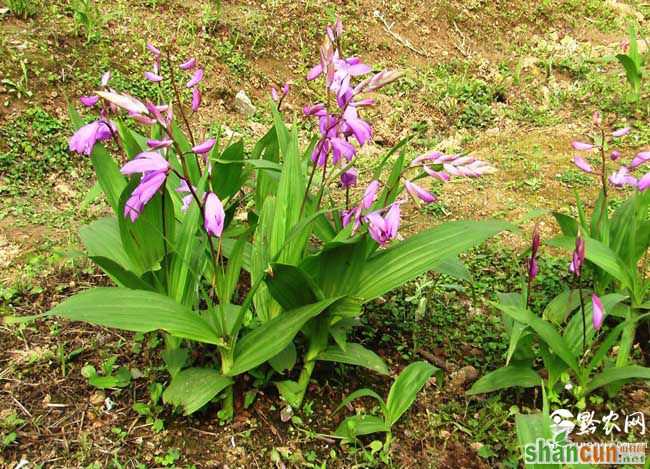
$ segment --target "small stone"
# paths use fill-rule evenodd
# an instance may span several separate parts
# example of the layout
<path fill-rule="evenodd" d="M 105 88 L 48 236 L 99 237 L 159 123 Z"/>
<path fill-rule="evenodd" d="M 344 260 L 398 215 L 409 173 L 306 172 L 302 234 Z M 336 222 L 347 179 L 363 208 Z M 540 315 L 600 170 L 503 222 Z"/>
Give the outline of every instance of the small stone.
<path fill-rule="evenodd" d="M 247 117 L 250 117 L 256 113 L 256 109 L 252 102 L 246 93 L 242 90 L 240 90 L 235 97 L 235 106 L 236 110 Z"/>
<path fill-rule="evenodd" d="M 96 391 L 98 392 L 93 393 L 90 398 L 90 403 L 95 406 L 103 405 L 106 398 L 105 394 L 100 391 Z"/>
<path fill-rule="evenodd" d="M 455 372 L 451 375 L 450 380 L 449 386 L 454 389 L 461 389 L 465 385 L 470 383 L 474 381 L 478 378 L 478 372 L 472 365 L 468 365 Z"/>

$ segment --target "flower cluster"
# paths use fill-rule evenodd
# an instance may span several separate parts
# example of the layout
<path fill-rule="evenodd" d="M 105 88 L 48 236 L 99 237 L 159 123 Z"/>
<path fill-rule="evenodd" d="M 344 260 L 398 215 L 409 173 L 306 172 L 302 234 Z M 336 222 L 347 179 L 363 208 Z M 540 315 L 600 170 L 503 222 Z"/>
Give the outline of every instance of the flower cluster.
<path fill-rule="evenodd" d="M 629 134 L 631 129 L 628 126 L 614 131 L 610 135 L 609 143 L 605 138 L 605 134 L 603 131 L 601 141 L 590 143 L 578 141 L 573 141 L 572 144 L 573 149 L 583 152 L 589 152 L 598 151 L 603 155 L 601 173 L 594 169 L 590 163 L 582 156 L 576 155 L 573 160 L 574 164 L 585 173 L 599 175 L 603 177 L 603 181 L 607 179 L 611 185 L 617 188 L 622 188 L 628 186 L 635 187 L 640 191 L 644 191 L 650 187 L 650 171 L 640 177 L 636 177 L 633 173 L 641 166 L 650 160 L 650 151 L 643 151 L 637 154 L 628 165 L 622 165 L 614 172 L 607 176 L 605 165 L 605 154 L 607 150 L 608 144 Z M 609 157 L 612 161 L 618 161 L 621 157 L 621 152 L 615 149 L 610 152 Z M 594 119 L 595 124 L 600 128 L 601 120 L 598 114 Z"/>
<path fill-rule="evenodd" d="M 173 137 L 172 126 L 174 115 L 171 104 L 143 102 L 132 96 L 117 92 L 107 86 L 111 75 L 107 73 L 101 79 L 101 90 L 90 96 L 81 96 L 80 101 L 87 107 L 95 106 L 102 99 L 102 106 L 99 119 L 80 128 L 69 140 L 70 151 L 90 156 L 96 143 L 117 136 L 117 131 L 114 123 L 107 118 L 111 114 L 117 114 L 120 109 L 126 111 L 128 116 L 138 123 L 150 126 L 159 125 L 166 134 L 166 138 L 147 140 L 147 150 L 141 152 L 122 166 L 121 173 L 127 176 L 140 175 L 139 183 L 133 191 L 125 204 L 124 216 L 135 222 L 147 204 L 164 186 L 170 173 L 175 172 L 180 179 L 180 184 L 176 191 L 185 195 L 182 200 L 182 208 L 185 212 L 194 199 L 199 204 L 204 222 L 204 229 L 209 236 L 221 236 L 225 221 L 225 215 L 222 203 L 215 193 L 208 192 L 200 199 L 195 187 L 190 184 L 189 175 L 178 173 L 169 165 L 168 149 L 175 146 L 180 159 L 185 158 Z M 196 58 L 191 58 L 177 66 L 180 70 L 193 73 L 185 86 L 192 91 L 191 108 L 194 113 L 199 109 L 201 102 L 201 93 L 199 87 L 204 75 L 204 70 L 198 66 Z M 154 83 L 160 83 L 164 79 L 161 73 L 161 51 L 151 43 L 147 43 L 147 48 L 154 58 L 153 69 L 144 73 L 146 79 Z M 205 157 L 207 171 L 211 171 L 207 156 L 217 142 L 213 137 L 193 146 L 191 152 Z M 182 104 L 177 102 L 182 112 Z M 175 95 L 179 99 L 179 93 Z"/>
<path fill-rule="evenodd" d="M 318 118 L 321 137 L 312 152 L 311 159 L 316 166 L 325 168 L 330 154 L 334 165 L 344 160 L 349 163 L 357 153 L 357 148 L 354 144 L 354 139 L 360 148 L 371 139 L 373 133 L 371 125 L 359 116 L 359 109 L 375 104 L 372 98 L 361 98 L 362 94 L 375 91 L 399 78 L 400 72 L 385 70 L 354 84 L 353 80 L 373 72 L 372 68 L 357 57 L 344 57 L 340 47 L 340 39 L 344 29 L 338 19 L 336 24 L 328 27 L 325 41 L 320 51 L 320 62 L 309 71 L 307 79 L 311 81 L 323 75 L 327 93 L 334 98 L 336 106 L 333 110 L 322 103 L 304 107 L 304 115 Z"/>

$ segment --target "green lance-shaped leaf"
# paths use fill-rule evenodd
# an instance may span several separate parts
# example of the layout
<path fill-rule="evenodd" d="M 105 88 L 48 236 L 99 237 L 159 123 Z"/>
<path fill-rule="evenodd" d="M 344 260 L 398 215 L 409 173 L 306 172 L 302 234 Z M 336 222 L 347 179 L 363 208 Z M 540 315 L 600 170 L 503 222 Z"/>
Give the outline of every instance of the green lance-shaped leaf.
<path fill-rule="evenodd" d="M 368 260 L 361 275 L 357 296 L 362 298 L 366 301 L 376 298 L 433 269 L 443 261 L 470 249 L 503 230 L 512 229 L 511 225 L 506 222 L 491 220 L 484 221 L 464 221 L 450 222 L 420 233 L 383 251 L 379 251 Z"/>
<path fill-rule="evenodd" d="M 133 271 L 133 267 L 129 257 L 122 244 L 118 220 L 114 217 L 105 217 L 92 222 L 78 230 L 81 240 L 85 247 L 89 257 L 101 257 L 109 259 L 129 271 Z"/>
<path fill-rule="evenodd" d="M 542 384 L 540 376 L 531 368 L 524 366 L 507 366 L 488 373 L 477 381 L 474 384 L 466 393 L 468 395 L 473 395 L 491 392 L 512 387 L 534 387 Z"/>
<path fill-rule="evenodd" d="M 339 346 L 331 346 L 319 354 L 317 360 L 342 363 L 364 367 L 384 375 L 389 375 L 389 370 L 385 362 L 379 355 L 357 343 L 347 343 L 344 351 Z"/>
<path fill-rule="evenodd" d="M 91 160 L 99 183 L 106 197 L 108 202 L 116 215 L 121 217 L 120 203 L 120 197 L 127 184 L 126 178 L 122 175 L 116 162 L 109 154 L 104 146 L 99 143 L 95 145 L 91 154 Z"/>
<path fill-rule="evenodd" d="M 234 376 L 245 372 L 261 364 L 280 353 L 293 339 L 307 321 L 318 315 L 339 298 L 329 298 L 318 302 L 292 310 L 284 312 L 280 315 L 264 323 L 242 338 L 237 344 L 235 351 L 233 365 L 226 373 L 230 376 Z"/>
<path fill-rule="evenodd" d="M 221 375 L 217 370 L 205 368 L 189 368 L 180 372 L 172 379 L 171 383 L 166 389 L 163 394 L 163 399 L 165 403 L 177 406 L 182 406 L 185 415 L 189 415 L 201 408 L 225 388 L 234 382 L 231 378 Z"/>
<path fill-rule="evenodd" d="M 575 356 L 572 352 L 570 347 L 567 343 L 552 325 L 552 324 L 534 315 L 529 311 L 525 309 L 506 305 L 493 303 L 493 305 L 517 321 L 527 325 L 536 332 L 539 337 L 548 345 L 550 349 L 577 373 L 580 373 L 578 364 Z"/>
<path fill-rule="evenodd" d="M 526 459 L 525 447 L 530 444 L 535 444 L 538 439 L 552 439 L 551 431 L 548 424 L 549 420 L 540 412 L 535 414 L 517 414 L 515 418 L 517 435 L 523 458 Z M 560 469 L 561 465 L 540 465 L 526 464 L 526 469 Z"/>
<path fill-rule="evenodd" d="M 440 370 L 426 362 L 421 361 L 412 363 L 401 372 L 391 387 L 386 403 L 387 411 L 387 416 L 386 423 L 389 427 L 393 425 L 414 402 L 419 392 L 433 374 Z"/>
<path fill-rule="evenodd" d="M 596 265 L 618 280 L 626 288 L 631 288 L 632 283 L 625 266 L 617 255 L 606 245 L 592 238 L 583 235 L 585 243 L 585 256 L 588 260 Z M 563 248 L 569 250 L 575 249 L 575 237 L 564 236 L 560 236 L 548 241 L 549 245 Z"/>
<path fill-rule="evenodd" d="M 221 199 L 225 199 L 233 195 L 241 188 L 242 182 L 242 173 L 243 165 L 240 163 L 235 163 L 235 161 L 242 161 L 244 154 L 244 146 L 241 140 L 227 147 L 221 155 L 219 161 L 215 162 L 212 172 L 212 180 L 211 182 L 213 191 Z"/>
<path fill-rule="evenodd" d="M 114 287 L 101 287 L 84 291 L 69 298 L 42 315 L 25 318 L 13 318 L 8 322 L 20 322 L 42 316 L 56 316 L 75 321 L 83 321 L 93 324 L 137 332 L 150 332 L 156 330 L 163 330 L 175 336 L 212 344 L 222 344 L 221 340 L 210 326 L 199 315 L 168 297 L 154 292 Z"/>
<path fill-rule="evenodd" d="M 345 439 L 352 440 L 358 436 L 381 432 L 386 432 L 390 429 L 386 422 L 382 418 L 372 415 L 354 415 L 356 416 L 347 417 L 337 428 L 334 435 Z"/>
<path fill-rule="evenodd" d="M 275 263 L 271 264 L 271 273 L 265 277 L 265 282 L 270 293 L 277 302 L 286 310 L 292 309 L 309 304 L 314 303 L 323 298 L 323 295 L 314 281 L 306 272 L 298 267 L 291 265 Z"/>
<path fill-rule="evenodd" d="M 624 380 L 638 379 L 641 380 L 650 380 L 650 368 L 633 365 L 630 366 L 616 367 L 609 368 L 597 375 L 590 381 L 586 387 L 586 393 L 589 393 L 598 388 L 609 384 Z"/>

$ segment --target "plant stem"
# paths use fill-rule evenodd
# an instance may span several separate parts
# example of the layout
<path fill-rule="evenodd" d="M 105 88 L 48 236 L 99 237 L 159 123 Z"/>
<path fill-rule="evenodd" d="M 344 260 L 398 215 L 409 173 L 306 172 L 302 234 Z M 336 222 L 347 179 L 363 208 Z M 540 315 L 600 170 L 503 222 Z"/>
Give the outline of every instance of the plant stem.
<path fill-rule="evenodd" d="M 180 114 L 184 122 L 191 140 L 192 146 L 195 146 L 196 144 L 189 122 L 185 113 L 183 107 L 180 97 L 180 94 L 175 78 L 174 70 L 169 49 L 166 52 L 166 57 L 168 65 L 170 72 L 170 78 L 172 86 Z"/>
<path fill-rule="evenodd" d="M 300 212 L 300 216 L 302 216 L 306 202 L 308 195 L 310 187 L 312 183 L 317 166 L 314 162 L 305 191 L 301 205 Z"/>
<path fill-rule="evenodd" d="M 583 332 L 583 356 L 586 350 L 586 322 L 585 307 L 584 303 L 582 287 L 581 286 L 578 279 L 576 279 L 579 293 L 579 297 L 581 309 L 582 318 Z"/>

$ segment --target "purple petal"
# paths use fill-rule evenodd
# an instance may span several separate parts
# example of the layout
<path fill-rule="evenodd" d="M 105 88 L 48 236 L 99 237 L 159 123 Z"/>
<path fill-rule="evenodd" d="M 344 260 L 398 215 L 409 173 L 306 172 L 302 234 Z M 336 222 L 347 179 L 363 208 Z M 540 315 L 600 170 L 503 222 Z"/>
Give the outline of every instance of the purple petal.
<path fill-rule="evenodd" d="M 361 209 L 369 209 L 375 201 L 377 197 L 377 195 L 379 188 L 379 184 L 380 184 L 378 180 L 373 180 L 366 189 L 360 205 Z"/>
<path fill-rule="evenodd" d="M 338 163 L 339 159 L 343 157 L 349 162 L 356 153 L 355 147 L 344 139 L 338 138 L 331 138 L 330 141 L 332 147 L 333 157 L 333 162 L 334 164 Z"/>
<path fill-rule="evenodd" d="M 578 168 L 587 173 L 592 173 L 593 171 L 592 167 L 589 164 L 585 159 L 579 156 L 575 156 L 573 160 L 574 163 Z"/>
<path fill-rule="evenodd" d="M 442 171 L 435 171 L 430 168 L 427 166 L 423 166 L 423 170 L 429 175 L 441 181 L 445 182 L 449 181 L 450 177 L 446 172 Z"/>
<path fill-rule="evenodd" d="M 650 172 L 648 172 L 640 179 L 639 179 L 637 187 L 639 191 L 643 192 L 643 191 L 647 190 L 650 186 Z"/>
<path fill-rule="evenodd" d="M 617 150 L 613 150 L 611 153 L 610 157 L 612 161 L 615 161 L 619 159 L 621 155 L 621 152 Z"/>
<path fill-rule="evenodd" d="M 320 75 L 323 73 L 323 68 L 321 64 L 320 63 L 316 65 L 308 72 L 306 79 L 310 81 L 315 79 Z"/>
<path fill-rule="evenodd" d="M 192 148 L 192 151 L 197 154 L 204 154 L 208 152 L 213 148 L 216 143 L 216 139 L 212 138 L 210 138 L 205 141 L 197 145 Z"/>
<path fill-rule="evenodd" d="M 630 174 L 628 168 L 622 165 L 619 170 L 610 175 L 608 179 L 609 179 L 610 183 L 619 188 L 629 185 L 637 187 L 637 179 Z"/>
<path fill-rule="evenodd" d="M 209 236 L 213 236 L 220 237 L 223 231 L 225 219 L 225 215 L 222 203 L 214 193 L 210 192 L 206 196 L 204 208 L 204 214 L 205 218 L 204 223 L 204 228 Z"/>
<path fill-rule="evenodd" d="M 575 150 L 584 151 L 590 150 L 596 147 L 592 144 L 587 143 L 578 141 L 572 141 L 572 146 Z"/>
<path fill-rule="evenodd" d="M 99 96 L 95 95 L 90 95 L 92 96 L 81 96 L 79 99 L 82 104 L 87 107 L 91 107 L 95 105 L 98 101 L 99 100 Z"/>
<path fill-rule="evenodd" d="M 340 179 L 342 187 L 347 188 L 357 185 L 357 180 L 358 174 L 356 168 L 351 168 L 341 174 Z"/>
<path fill-rule="evenodd" d="M 198 87 L 194 87 L 192 91 L 192 99 L 191 108 L 193 112 L 197 112 L 201 104 L 202 98 L 201 92 L 199 88 Z"/>
<path fill-rule="evenodd" d="M 191 88 L 195 86 L 199 83 L 200 83 L 203 78 L 204 74 L 204 69 L 200 68 L 195 71 L 193 76 L 192 77 L 186 84 L 186 88 Z"/>
<path fill-rule="evenodd" d="M 107 91 L 99 91 L 97 93 L 100 97 L 121 108 L 131 113 L 148 115 L 149 112 L 146 106 L 140 101 L 130 95 Z"/>
<path fill-rule="evenodd" d="M 154 56 L 158 57 L 161 55 L 161 51 L 157 48 L 151 43 L 147 42 L 146 47 Z"/>
<path fill-rule="evenodd" d="M 80 128 L 73 134 L 69 140 L 69 150 L 85 155 L 90 155 L 97 141 L 101 141 L 110 139 L 116 130 L 111 122 L 111 124 L 109 124 L 104 121 L 98 120 L 85 125 Z"/>
<path fill-rule="evenodd" d="M 102 87 L 106 87 L 108 84 L 110 80 L 111 76 L 111 72 L 109 71 L 108 71 L 104 73 L 101 78 L 100 85 Z"/>
<path fill-rule="evenodd" d="M 120 171 L 123 174 L 128 175 L 136 173 L 142 173 L 154 171 L 167 171 L 169 168 L 169 164 L 161 154 L 157 152 L 142 152 L 135 157 L 135 158 L 123 165 Z"/>
<path fill-rule="evenodd" d="M 417 198 L 428 204 L 436 201 L 437 199 L 434 195 L 424 189 L 416 184 L 415 184 L 410 181 L 405 181 L 404 185 L 407 191 L 412 197 Z"/>
<path fill-rule="evenodd" d="M 143 72 L 145 77 L 148 81 L 155 82 L 159 82 L 163 80 L 163 78 L 159 75 L 155 73 L 150 71 Z"/>
<path fill-rule="evenodd" d="M 626 127 L 617 130 L 612 133 L 612 136 L 616 138 L 625 136 L 626 135 L 631 131 L 630 127 Z"/>
<path fill-rule="evenodd" d="M 601 300 L 596 294 L 592 294 L 592 318 L 593 326 L 595 330 L 599 330 L 601 328 L 604 321 L 605 313 L 604 307 Z"/>
<path fill-rule="evenodd" d="M 372 71 L 371 67 L 365 64 L 361 63 L 349 66 L 348 71 L 349 74 L 354 77 L 366 74 Z"/>
<path fill-rule="evenodd" d="M 173 144 L 173 140 L 169 139 L 161 140 L 149 139 L 148 141 L 147 139 L 147 144 L 151 149 L 155 150 L 163 148 L 167 148 L 171 146 Z"/>
<path fill-rule="evenodd" d="M 195 58 L 190 58 L 190 59 L 179 65 L 180 69 L 185 70 L 189 70 L 195 67 L 195 66 L 197 62 Z"/>
<path fill-rule="evenodd" d="M 645 151 L 637 154 L 630 164 L 630 169 L 633 169 L 645 163 L 650 160 L 650 151 Z"/>
<path fill-rule="evenodd" d="M 394 239 L 397 235 L 398 230 L 400 225 L 400 207 L 399 203 L 393 203 L 387 213 L 385 217 L 387 233 L 388 239 Z"/>

